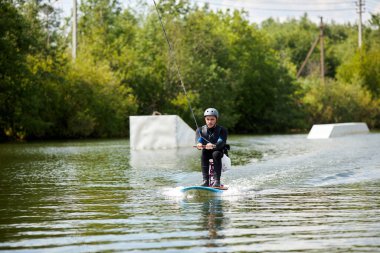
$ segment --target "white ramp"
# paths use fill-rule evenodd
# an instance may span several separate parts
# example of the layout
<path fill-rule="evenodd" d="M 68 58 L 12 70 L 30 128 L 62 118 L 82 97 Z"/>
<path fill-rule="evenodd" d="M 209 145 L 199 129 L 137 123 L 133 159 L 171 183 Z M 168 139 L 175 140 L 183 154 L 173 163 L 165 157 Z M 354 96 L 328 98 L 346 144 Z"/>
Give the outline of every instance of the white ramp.
<path fill-rule="evenodd" d="M 313 126 L 309 133 L 307 138 L 310 139 L 325 139 L 329 138 L 342 136 L 346 135 L 359 134 L 368 133 L 369 131 L 368 127 L 366 123 L 339 123 L 335 124 L 319 124 L 313 125 Z"/>
<path fill-rule="evenodd" d="M 135 150 L 152 149 L 165 149 L 183 147 L 190 147 L 194 145 L 195 141 L 195 131 L 191 128 L 177 115 L 155 115 L 153 116 L 130 116 L 130 147 Z"/>

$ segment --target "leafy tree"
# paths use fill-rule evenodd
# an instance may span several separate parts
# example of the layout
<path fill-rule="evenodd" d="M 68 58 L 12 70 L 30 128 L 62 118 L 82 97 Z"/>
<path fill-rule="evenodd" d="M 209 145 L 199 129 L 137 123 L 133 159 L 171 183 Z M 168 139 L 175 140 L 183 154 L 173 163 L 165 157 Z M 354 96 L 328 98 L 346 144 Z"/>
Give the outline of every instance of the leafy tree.
<path fill-rule="evenodd" d="M 299 118 L 301 114 L 297 105 L 298 98 L 294 95 L 297 87 L 287 68 L 281 64 L 281 60 L 270 47 L 269 40 L 265 34 L 247 23 L 235 22 L 230 26 L 238 32 L 235 36 L 233 55 L 234 58 L 239 59 L 235 70 L 239 70 L 239 83 L 237 86 L 238 91 L 236 105 L 242 116 L 237 126 L 241 130 L 253 132 L 281 131 L 298 125 Z"/>
<path fill-rule="evenodd" d="M 348 61 L 341 65 L 338 69 L 337 78 L 343 82 L 354 83 L 358 83 L 370 91 L 373 97 L 378 98 L 380 95 L 380 49 L 374 48 L 368 51 L 359 51 Z"/>
<path fill-rule="evenodd" d="M 353 26 L 349 24 L 342 25 L 333 23 L 325 26 L 324 32 L 325 36 L 325 72 L 327 77 L 335 78 L 337 73 L 337 68 L 351 58 L 352 58 L 356 51 L 357 47 L 357 39 L 356 35 L 358 30 Z"/>
<path fill-rule="evenodd" d="M 36 42 L 30 24 L 9 1 L 0 1 L 0 66 L 0 86 L 0 138 L 2 139 L 7 136 L 12 137 L 17 135 L 24 136 L 24 128 L 20 121 L 24 114 L 25 107 L 21 102 L 26 99 L 27 91 L 31 89 L 29 80 L 30 74 L 27 63 L 28 54 L 30 49 L 36 47 Z"/>
<path fill-rule="evenodd" d="M 229 45 L 228 38 L 231 34 L 226 28 L 226 19 L 230 18 L 228 14 L 225 16 L 220 11 L 219 13 L 209 12 L 205 9 L 192 12 L 188 17 L 184 28 L 184 36 L 182 45 L 186 45 L 184 54 L 187 61 L 184 69 L 185 73 L 184 75 L 191 90 L 198 94 L 198 100 L 194 102 L 198 115 L 203 115 L 203 111 L 208 107 L 215 107 L 219 109 L 221 113 L 220 123 L 227 127 L 233 127 L 239 117 L 234 111 L 235 109 L 233 105 L 235 100 L 236 94 L 233 88 L 232 69 L 230 65 L 229 52 Z"/>
<path fill-rule="evenodd" d="M 68 81 L 61 92 L 65 94 L 63 104 L 65 105 L 64 109 L 61 113 L 61 120 L 64 124 L 59 128 L 63 130 L 60 135 L 68 137 L 98 137 L 121 136 L 126 136 L 128 132 L 128 115 L 134 114 L 136 109 L 134 97 L 131 95 L 131 91 L 120 85 L 117 79 L 110 69 L 109 65 L 105 62 L 94 65 L 91 59 L 79 59 L 69 71 Z"/>
<path fill-rule="evenodd" d="M 373 96 L 379 98 L 380 96 L 380 47 L 376 48 L 374 48 L 370 50 L 363 56 L 362 61 L 360 65 L 360 74 L 363 78 L 364 86 L 369 89 Z"/>
<path fill-rule="evenodd" d="M 252 133 L 282 131 L 307 128 L 308 124 L 359 120 L 366 121 L 372 127 L 380 127 L 379 100 L 380 93 L 379 52 L 379 14 L 372 14 L 369 26 L 363 26 L 364 46 L 361 50 L 357 49 L 357 31 L 355 26 L 348 24 L 326 24 L 324 28 L 326 85 L 322 85 L 319 80 L 319 51 L 318 46 L 310 59 L 303 78 L 295 81 L 295 75 L 315 39 L 319 34 L 319 27 L 308 19 L 306 14 L 298 20 L 291 19 L 281 22 L 270 18 L 259 25 L 249 23 L 245 11 L 211 11 L 207 5 L 199 7 L 187 0 L 158 0 L 158 8 L 173 50 L 170 54 L 155 8 L 146 6 L 145 13 L 122 8 L 118 0 L 87 0 L 80 3 L 78 50 L 76 62 L 72 61 L 68 51 L 70 35 L 60 27 L 59 12 L 46 0 L 0 1 L 0 139 L 13 138 L 69 138 L 123 136 L 128 135 L 128 117 L 134 114 L 150 114 L 155 111 L 180 115 L 192 126 L 193 120 L 186 100 L 189 99 L 197 117 L 201 119 L 204 108 L 212 106 L 221 110 L 220 123 L 234 132 Z M 178 74 L 178 66 L 189 97 L 185 97 Z"/>
<path fill-rule="evenodd" d="M 366 122 L 371 127 L 379 127 L 380 101 L 373 100 L 370 93 L 359 84 L 353 84 L 329 80 L 324 86 L 318 81 L 313 81 L 309 80 L 304 83 L 307 92 L 303 100 L 308 109 L 309 119 L 310 124 L 321 123 L 359 122 Z"/>
<path fill-rule="evenodd" d="M 297 67 L 299 69 L 305 58 L 311 46 L 315 40 L 319 35 L 319 30 L 317 25 L 309 20 L 307 14 L 304 14 L 299 21 L 295 19 L 290 19 L 282 23 L 275 21 L 272 17 L 262 22 L 262 28 L 268 35 L 271 40 L 271 47 L 275 50 L 281 52 L 281 58 L 290 59 Z M 318 52 L 318 47 L 315 51 Z"/>

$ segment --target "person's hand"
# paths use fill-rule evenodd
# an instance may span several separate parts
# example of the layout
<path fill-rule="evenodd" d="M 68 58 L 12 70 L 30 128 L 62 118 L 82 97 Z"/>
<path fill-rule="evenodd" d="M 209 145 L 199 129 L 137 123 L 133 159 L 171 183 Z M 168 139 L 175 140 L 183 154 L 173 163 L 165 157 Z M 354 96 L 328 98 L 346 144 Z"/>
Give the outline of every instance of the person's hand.
<path fill-rule="evenodd" d="M 211 143 L 207 143 L 206 147 L 205 148 L 209 150 L 213 149 L 215 146 L 215 145 Z"/>
<path fill-rule="evenodd" d="M 198 151 L 199 150 L 203 149 L 203 144 L 202 143 L 198 143 L 196 147 L 197 147 Z"/>

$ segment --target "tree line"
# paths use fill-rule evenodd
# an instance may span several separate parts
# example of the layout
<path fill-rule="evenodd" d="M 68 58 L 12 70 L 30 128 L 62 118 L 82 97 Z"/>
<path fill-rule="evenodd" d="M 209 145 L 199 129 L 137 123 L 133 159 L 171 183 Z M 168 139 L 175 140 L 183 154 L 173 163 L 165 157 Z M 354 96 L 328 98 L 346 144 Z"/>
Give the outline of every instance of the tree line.
<path fill-rule="evenodd" d="M 296 79 L 296 74 L 319 31 L 318 24 L 312 23 L 306 14 L 298 19 L 289 19 L 282 22 L 271 17 L 259 24 L 251 23 L 245 11 L 215 11 L 206 6 L 197 6 L 186 0 L 161 0 L 157 4 L 175 54 L 170 54 L 155 9 L 151 6 L 145 6 L 144 11 L 122 7 L 117 0 L 82 0 L 79 10 L 77 58 L 73 60 L 71 55 L 71 46 L 70 18 L 62 22 L 58 11 L 46 0 L 2 0 L 0 7 L 0 140 L 103 137 L 128 137 L 130 115 L 148 115 L 155 111 L 179 115 L 191 126 L 195 126 L 175 68 L 175 61 L 179 66 L 189 99 L 199 122 L 202 122 L 203 110 L 208 107 L 218 108 L 221 114 L 220 123 L 225 126 L 233 133 L 264 133 L 306 131 L 315 123 L 324 123 L 364 121 L 372 128 L 380 128 L 380 14 L 372 14 L 371 20 L 363 28 L 364 47 L 357 49 L 357 25 L 329 23 L 324 26 L 326 80 L 322 83 L 319 76 L 319 47 L 311 56 L 300 78 Z"/>

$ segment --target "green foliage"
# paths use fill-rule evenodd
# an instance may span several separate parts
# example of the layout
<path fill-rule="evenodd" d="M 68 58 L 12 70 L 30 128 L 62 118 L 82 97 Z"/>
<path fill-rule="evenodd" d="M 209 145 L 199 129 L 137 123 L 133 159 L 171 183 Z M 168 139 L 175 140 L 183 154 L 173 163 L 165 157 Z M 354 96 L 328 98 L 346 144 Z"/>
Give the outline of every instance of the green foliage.
<path fill-rule="evenodd" d="M 234 112 L 235 108 L 233 106 L 236 96 L 233 86 L 234 81 L 232 72 L 233 68 L 230 63 L 229 54 L 230 46 L 228 42 L 229 37 L 233 36 L 233 32 L 229 31 L 226 23 L 231 18 L 229 14 L 222 17 L 221 13 L 209 13 L 203 10 L 196 10 L 188 16 L 186 24 L 184 28 L 183 43 L 189 46 L 184 48 L 184 58 L 188 58 L 184 76 L 188 87 L 199 94 L 199 98 L 194 105 L 198 110 L 200 115 L 202 115 L 203 110 L 209 107 L 217 107 L 221 113 L 220 124 L 231 128 L 235 123 L 238 116 Z"/>
<path fill-rule="evenodd" d="M 271 18 L 267 20 L 263 21 L 262 26 L 264 31 L 268 34 L 271 39 L 271 47 L 277 51 L 281 51 L 281 57 L 290 59 L 290 61 L 294 63 L 299 68 L 304 60 L 312 44 L 319 34 L 317 25 L 311 22 L 305 14 L 299 22 L 295 19 L 291 19 L 281 23 Z"/>
<path fill-rule="evenodd" d="M 189 125 L 194 126 L 187 99 L 191 104 L 199 123 L 203 123 L 202 113 L 206 107 L 217 107 L 221 114 L 219 123 L 235 133 L 280 132 L 307 129 L 311 124 L 350 121 L 365 121 L 372 127 L 380 127 L 379 99 L 380 95 L 380 27 L 378 14 L 372 14 L 369 26 L 363 26 L 364 48 L 357 50 L 357 28 L 349 24 L 324 24 L 325 66 L 328 82 L 323 86 L 316 77 L 319 73 L 319 46 L 314 50 L 301 80 L 297 81 L 295 75 L 311 46 L 319 34 L 319 25 L 311 22 L 306 14 L 298 20 L 290 19 L 282 23 L 271 18 L 258 25 L 250 23 L 244 11 L 211 11 L 206 4 L 202 9 L 187 0 L 162 0 L 157 2 L 173 53 L 169 52 L 156 10 L 152 7 L 142 14 L 130 9 L 123 9 L 118 0 L 86 0 L 81 2 L 78 29 L 78 51 L 76 60 L 72 59 L 69 51 L 71 35 L 60 26 L 59 10 L 54 9 L 49 1 L 0 1 L 0 139 L 67 138 L 128 136 L 129 115 L 140 114 L 150 114 L 156 110 L 164 114 L 179 114 Z M 189 98 L 184 95 L 178 74 L 179 70 Z"/>
<path fill-rule="evenodd" d="M 303 100 L 308 110 L 309 120 L 310 124 L 321 123 L 358 122 L 366 122 L 371 127 L 379 127 L 380 100 L 373 100 L 369 91 L 363 88 L 360 84 L 354 83 L 347 83 L 330 80 L 329 79 L 325 85 L 318 80 L 304 80 L 304 88 L 307 92 L 303 99 Z"/>
<path fill-rule="evenodd" d="M 1 108 L 0 125 L 2 131 L 0 138 L 13 138 L 17 139 L 30 138 L 85 137 L 122 136 L 128 135 L 128 117 L 136 112 L 136 102 L 130 88 L 122 84 L 115 74 L 111 70 L 112 64 L 106 61 L 100 61 L 104 56 L 96 58 L 97 55 L 83 49 L 76 64 L 71 64 L 64 46 L 57 44 L 65 40 L 56 37 L 55 46 L 52 51 L 52 45 L 46 42 L 46 36 L 49 31 L 42 29 L 42 24 L 35 15 L 41 8 L 32 2 L 21 5 L 24 15 L 12 5 L 1 2 L 4 13 L 1 17 L 1 45 L 5 45 L 0 57 L 2 86 L 0 97 Z M 107 52 L 113 52 L 117 49 L 113 49 Z M 36 38 L 31 34 L 37 34 Z"/>
<path fill-rule="evenodd" d="M 30 91 L 30 83 L 27 77 L 30 75 L 27 63 L 27 58 L 29 50 L 34 47 L 36 41 L 32 35 L 30 25 L 24 17 L 17 10 L 13 5 L 5 1 L 0 1 L 0 86 L 0 139 L 4 138 L 8 135 L 16 135 L 20 132 L 24 132 L 23 125 L 19 122 L 23 115 L 23 110 L 25 106 L 22 101 L 27 101 L 28 92 Z"/>
<path fill-rule="evenodd" d="M 64 99 L 65 109 L 63 113 L 67 126 L 63 135 L 70 137 L 82 137 L 91 136 L 96 137 L 119 136 L 126 136 L 128 133 L 128 116 L 134 114 L 136 110 L 135 101 L 130 89 L 120 84 L 113 74 L 108 64 L 103 62 L 96 65 L 92 64 L 92 59 L 84 58 L 86 59 L 78 59 L 76 63 L 69 72 L 68 80 L 70 81 L 64 91 L 66 93 Z"/>
<path fill-rule="evenodd" d="M 358 51 L 352 58 L 343 64 L 339 66 L 337 76 L 338 80 L 345 81 L 343 82 L 360 83 L 364 87 L 370 91 L 373 97 L 378 98 L 380 97 L 380 47 L 372 47 L 369 51 L 364 50 Z"/>
<path fill-rule="evenodd" d="M 297 123 L 299 119 L 301 111 L 297 106 L 297 99 L 295 92 L 297 87 L 294 78 L 290 75 L 289 70 L 285 68 L 275 51 L 271 49 L 268 38 L 265 34 L 254 27 L 249 25 L 245 21 L 245 25 L 237 23 L 231 25 L 237 32 L 232 43 L 234 44 L 233 57 L 238 60 L 236 68 L 237 74 L 234 79 L 239 81 L 236 86 L 237 92 L 237 97 L 236 104 L 240 112 L 240 119 L 236 127 L 242 131 L 247 132 L 264 132 L 283 131 L 292 127 L 300 127 Z"/>
<path fill-rule="evenodd" d="M 378 98 L 380 97 L 380 45 L 376 48 L 374 47 L 365 54 L 360 65 L 360 74 L 363 78 L 364 86 L 370 90 L 373 95 L 374 96 Z"/>

